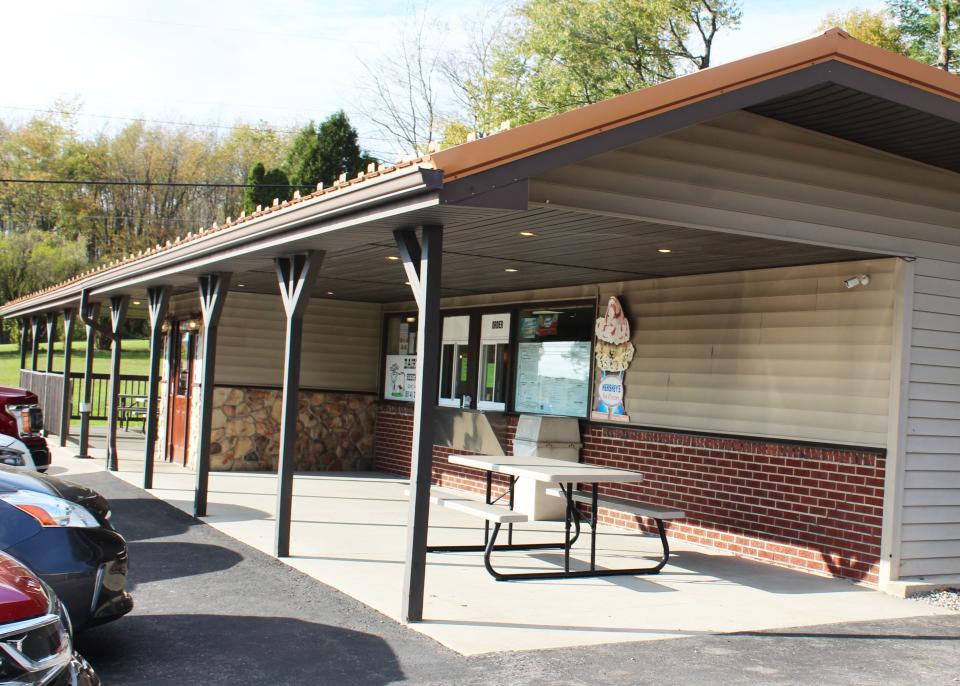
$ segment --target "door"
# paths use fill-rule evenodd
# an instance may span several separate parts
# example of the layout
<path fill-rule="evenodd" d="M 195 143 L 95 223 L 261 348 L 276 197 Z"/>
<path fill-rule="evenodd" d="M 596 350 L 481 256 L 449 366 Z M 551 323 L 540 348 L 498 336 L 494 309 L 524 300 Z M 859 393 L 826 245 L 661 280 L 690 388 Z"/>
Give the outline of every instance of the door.
<path fill-rule="evenodd" d="M 170 460 L 183 465 L 187 465 L 187 447 L 189 432 L 190 404 L 190 390 L 192 385 L 194 348 L 194 332 L 180 331 L 180 326 L 176 326 L 171 332 L 171 340 L 175 347 L 172 363 L 169 404 L 170 410 L 170 418 L 168 435 Z"/>

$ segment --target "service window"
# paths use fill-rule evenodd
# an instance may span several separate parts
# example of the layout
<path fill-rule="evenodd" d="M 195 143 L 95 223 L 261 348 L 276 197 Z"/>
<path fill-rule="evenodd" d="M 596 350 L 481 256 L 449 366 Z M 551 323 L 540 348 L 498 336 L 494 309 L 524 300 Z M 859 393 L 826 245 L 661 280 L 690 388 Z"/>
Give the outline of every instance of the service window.
<path fill-rule="evenodd" d="M 586 417 L 588 412 L 593 332 L 595 317 L 594 304 L 569 306 L 543 306 L 519 311 L 516 388 L 514 408 L 517 412 Z"/>
<path fill-rule="evenodd" d="M 477 403 L 477 408 L 484 410 L 505 410 L 508 379 L 510 330 L 511 318 L 509 312 L 500 314 L 484 314 L 481 318 Z"/>
<path fill-rule="evenodd" d="M 442 331 L 439 400 L 439 404 L 452 407 L 470 406 L 470 388 L 468 384 L 469 364 L 469 348 L 470 316 L 449 316 L 444 318 Z"/>
<path fill-rule="evenodd" d="M 411 402 L 415 400 L 416 379 L 417 327 L 417 317 L 412 315 L 391 315 L 385 321 L 386 335 L 386 346 L 384 382 L 384 398 L 388 399 Z"/>

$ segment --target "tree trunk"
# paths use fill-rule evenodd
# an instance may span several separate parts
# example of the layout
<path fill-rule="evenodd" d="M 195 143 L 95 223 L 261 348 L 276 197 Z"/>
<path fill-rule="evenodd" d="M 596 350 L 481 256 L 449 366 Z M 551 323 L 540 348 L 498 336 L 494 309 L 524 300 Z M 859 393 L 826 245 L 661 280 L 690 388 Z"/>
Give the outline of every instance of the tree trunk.
<path fill-rule="evenodd" d="M 949 0 L 940 0 L 939 15 L 938 46 L 938 62 L 937 67 L 945 71 L 949 70 L 951 56 L 949 47 L 950 43 L 950 21 Z"/>

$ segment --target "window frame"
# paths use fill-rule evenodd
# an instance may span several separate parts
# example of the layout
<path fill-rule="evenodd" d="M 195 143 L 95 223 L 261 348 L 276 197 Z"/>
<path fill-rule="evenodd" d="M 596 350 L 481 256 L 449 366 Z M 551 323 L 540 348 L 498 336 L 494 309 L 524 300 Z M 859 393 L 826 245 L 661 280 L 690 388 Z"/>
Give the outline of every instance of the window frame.
<path fill-rule="evenodd" d="M 515 408 L 520 317 L 520 311 L 542 307 L 578 307 L 591 308 L 596 318 L 598 310 L 598 296 L 537 300 L 484 305 L 441 308 L 440 313 L 441 338 L 440 353 L 442 357 L 442 320 L 451 316 L 470 316 L 468 344 L 468 367 L 467 388 L 472 389 L 470 406 L 461 409 L 504 414 L 517 414 Z M 510 334 L 507 348 L 509 360 L 506 375 L 505 401 L 503 409 L 487 409 L 478 406 L 479 396 L 479 360 L 481 333 L 481 317 L 485 314 L 510 314 Z M 383 313 L 382 328 L 382 349 L 380 357 L 380 373 L 379 396 L 381 401 L 409 404 L 411 401 L 388 398 L 384 391 L 384 380 L 386 369 L 388 319 L 392 317 L 420 317 L 417 310 L 398 310 Z M 588 419 L 593 400 L 596 369 L 591 362 L 588 380 L 587 413 L 582 419 Z M 590 358 L 592 363 L 596 338 L 590 336 Z M 438 407 L 460 408 L 459 404 L 445 404 L 440 402 L 438 386 Z"/>

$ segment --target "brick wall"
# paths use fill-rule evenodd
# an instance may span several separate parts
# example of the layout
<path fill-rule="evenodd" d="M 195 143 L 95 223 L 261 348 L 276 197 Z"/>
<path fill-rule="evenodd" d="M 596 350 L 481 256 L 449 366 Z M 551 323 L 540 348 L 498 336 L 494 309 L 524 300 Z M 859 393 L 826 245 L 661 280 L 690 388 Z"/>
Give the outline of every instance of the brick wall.
<path fill-rule="evenodd" d="M 743 556 L 813 573 L 849 578 L 876 585 L 881 531 L 885 459 L 883 451 L 830 448 L 755 440 L 703 436 L 583 423 L 583 462 L 633 469 L 644 474 L 644 483 L 602 486 L 601 493 L 685 510 L 686 519 L 668 524 L 669 537 L 715 547 Z M 375 443 L 375 468 L 404 475 L 409 473 L 413 407 L 386 403 L 379 412 Z M 482 492 L 482 472 L 447 464 L 446 456 L 455 451 L 434 447 L 434 482 Z M 600 519 L 606 523 L 634 529 L 643 526 L 639 518 L 601 508 Z"/>

